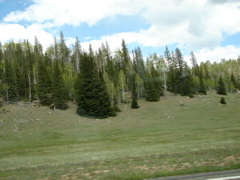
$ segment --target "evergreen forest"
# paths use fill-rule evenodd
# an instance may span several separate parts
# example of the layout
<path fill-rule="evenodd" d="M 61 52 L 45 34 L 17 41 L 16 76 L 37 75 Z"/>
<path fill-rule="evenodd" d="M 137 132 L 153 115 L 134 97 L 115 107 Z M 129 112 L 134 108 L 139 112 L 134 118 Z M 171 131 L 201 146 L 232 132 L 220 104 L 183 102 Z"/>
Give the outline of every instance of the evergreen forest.
<path fill-rule="evenodd" d="M 64 110 L 68 108 L 67 102 L 72 101 L 77 103 L 78 107 L 76 111 L 81 116 L 105 118 L 111 116 L 116 116 L 118 111 L 122 111 L 117 107 L 121 103 L 132 103 L 131 107 L 134 109 L 141 108 L 138 104 L 139 99 L 144 98 L 148 101 L 154 102 L 160 100 L 166 90 L 178 95 L 193 97 L 197 94 L 205 95 L 210 90 L 222 95 L 237 92 L 240 87 L 240 57 L 237 59 L 222 59 L 221 61 L 212 63 L 208 61 L 198 64 L 195 55 L 191 51 L 189 64 L 184 60 L 183 55 L 178 47 L 174 50 L 170 50 L 166 47 L 164 54 L 160 55 L 156 53 L 149 55 L 145 60 L 139 47 L 129 51 L 124 40 L 117 51 L 111 52 L 107 41 L 97 50 L 93 50 L 90 44 L 88 51 L 83 49 L 78 38 L 76 38 L 75 43 L 71 48 L 67 46 L 62 31 L 58 39 L 56 37 L 54 43 L 45 50 L 35 37 L 35 43 L 31 44 L 28 40 L 23 40 L 17 43 L 12 41 L 4 44 L 0 44 L 0 101 L 11 102 L 21 101 L 30 102 L 36 100 L 40 101 L 41 105 L 56 109 L 60 109 Z"/>

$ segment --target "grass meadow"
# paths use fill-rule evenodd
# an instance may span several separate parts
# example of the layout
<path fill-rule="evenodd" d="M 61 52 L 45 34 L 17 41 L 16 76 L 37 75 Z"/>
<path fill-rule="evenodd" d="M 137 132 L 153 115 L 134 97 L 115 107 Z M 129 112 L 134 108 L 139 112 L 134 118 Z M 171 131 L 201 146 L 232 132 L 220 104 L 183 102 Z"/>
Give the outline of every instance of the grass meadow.
<path fill-rule="evenodd" d="M 240 169 L 240 93 L 230 94 L 224 97 L 228 105 L 219 104 L 221 96 L 209 91 L 207 96 L 190 98 L 179 96 L 173 96 L 167 93 L 159 102 L 147 102 L 143 100 L 139 100 L 140 109 L 131 109 L 129 104 L 120 105 L 121 112 L 115 117 L 104 119 L 89 119 L 76 115 L 76 104 L 69 103 L 70 108 L 65 111 L 53 111 L 45 107 L 34 108 L 27 104 L 21 103 L 4 105 L 0 110 L 0 179 L 4 180 L 15 179 L 40 179 L 44 180 L 57 179 L 67 180 L 72 179 L 144 179 L 164 176 L 233 169 Z"/>

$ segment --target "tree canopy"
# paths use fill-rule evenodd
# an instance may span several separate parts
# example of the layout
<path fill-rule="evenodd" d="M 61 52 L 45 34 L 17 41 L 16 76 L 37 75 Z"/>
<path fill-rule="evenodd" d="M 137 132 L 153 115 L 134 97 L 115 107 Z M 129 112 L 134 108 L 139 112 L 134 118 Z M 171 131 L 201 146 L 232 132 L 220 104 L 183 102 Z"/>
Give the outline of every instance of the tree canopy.
<path fill-rule="evenodd" d="M 138 108 L 138 99 L 144 98 L 148 101 L 159 101 L 164 94 L 164 90 L 184 96 L 192 96 L 197 93 L 206 94 L 210 90 L 216 90 L 217 94 L 225 95 L 229 92 L 236 92 L 240 87 L 240 58 L 227 60 L 223 59 L 221 61 L 212 63 L 208 61 L 198 64 L 196 56 L 191 51 L 190 58 L 191 65 L 188 65 L 180 49 L 176 48 L 174 51 L 170 51 L 167 46 L 164 55 L 152 54 L 145 59 L 139 46 L 130 52 L 124 40 L 123 40 L 120 48 L 112 53 L 107 42 L 103 43 L 99 50 L 94 50 L 90 44 L 89 51 L 84 51 L 81 46 L 79 39 L 76 38 L 75 43 L 71 49 L 67 45 L 62 31 L 58 39 L 44 51 L 36 37 L 33 45 L 26 40 L 18 42 L 11 41 L 0 46 L 0 96 L 5 102 L 22 100 L 27 101 L 39 100 L 43 106 L 48 106 L 52 105 L 56 108 L 61 109 L 68 109 L 67 102 L 71 100 L 78 103 L 77 114 L 98 117 L 108 117 L 114 115 L 119 111 L 118 105 L 121 103 L 132 103 L 132 108 Z"/>

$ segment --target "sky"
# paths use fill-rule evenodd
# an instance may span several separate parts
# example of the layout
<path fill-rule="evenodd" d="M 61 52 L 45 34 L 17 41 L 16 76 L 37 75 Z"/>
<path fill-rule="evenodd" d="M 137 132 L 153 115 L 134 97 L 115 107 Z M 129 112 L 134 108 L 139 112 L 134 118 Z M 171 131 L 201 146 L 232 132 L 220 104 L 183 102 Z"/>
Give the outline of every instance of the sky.
<path fill-rule="evenodd" d="M 77 36 L 80 41 L 81 45 L 84 49 L 88 49 L 90 42 L 94 50 L 98 49 L 102 43 L 108 42 L 112 52 L 120 48 L 122 39 L 124 39 L 130 52 L 136 47 L 140 47 L 145 58 L 154 53 L 164 55 L 166 45 L 170 51 L 175 51 L 177 46 L 183 54 L 186 61 L 190 59 L 190 52 L 193 51 L 199 63 L 207 60 L 219 62 L 222 58 L 229 59 L 237 59 L 240 54 L 240 0 L 101 0 L 4 0 L 0 0 L 0 42 L 3 44 L 12 40 L 19 42 L 20 40 L 27 39 L 33 44 L 36 36 L 45 49 L 54 42 L 54 37 L 58 38 L 61 31 L 63 32 L 66 43 L 70 48 L 74 43 Z"/>

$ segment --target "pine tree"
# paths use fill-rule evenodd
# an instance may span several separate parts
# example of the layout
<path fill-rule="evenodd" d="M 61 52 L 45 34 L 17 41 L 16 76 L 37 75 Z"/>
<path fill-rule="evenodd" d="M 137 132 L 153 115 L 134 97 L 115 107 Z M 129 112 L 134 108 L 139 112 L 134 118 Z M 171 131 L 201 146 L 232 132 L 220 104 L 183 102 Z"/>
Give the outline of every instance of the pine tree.
<path fill-rule="evenodd" d="M 35 39 L 34 52 L 32 51 L 32 47 L 28 40 L 24 42 L 25 46 L 25 60 L 24 71 L 27 77 L 27 81 L 26 79 L 27 85 L 27 92 L 29 101 L 30 101 L 35 97 L 36 91 L 34 85 L 34 80 L 36 79 L 35 74 L 35 64 L 38 59 L 39 55 L 41 55 L 42 51 L 42 47 L 41 46 L 37 40 L 37 38 Z"/>
<path fill-rule="evenodd" d="M 190 58 L 191 56 L 190 60 L 192 65 L 191 73 L 192 73 L 193 82 L 194 90 L 197 91 L 200 89 L 200 69 L 195 56 L 193 52 L 191 50 Z"/>
<path fill-rule="evenodd" d="M 172 64 L 172 60 L 170 52 L 167 46 L 166 47 L 164 54 L 168 69 L 169 69 Z"/>
<path fill-rule="evenodd" d="M 237 81 L 236 80 L 232 72 L 231 77 L 231 82 L 233 85 L 236 90 L 238 87 Z"/>
<path fill-rule="evenodd" d="M 76 38 L 74 47 L 73 48 L 72 55 L 71 59 L 72 57 L 72 62 L 73 66 L 77 73 L 81 72 L 80 71 L 80 58 L 82 53 L 81 48 L 81 46 L 78 38 Z"/>
<path fill-rule="evenodd" d="M 220 77 L 218 82 L 217 93 L 217 94 L 222 95 L 227 95 L 226 88 L 226 87 L 223 80 L 221 76 Z"/>
<path fill-rule="evenodd" d="M 170 61 L 171 60 L 169 64 L 169 69 L 167 73 L 167 87 L 169 91 L 175 93 L 175 94 L 179 93 L 177 87 L 178 86 L 177 81 L 177 62 L 174 54 L 172 51 L 172 55 L 171 58 L 169 57 Z"/>
<path fill-rule="evenodd" d="M 68 95 L 67 90 L 64 85 L 63 79 L 59 65 L 59 63 L 56 59 L 53 66 L 52 81 L 52 96 L 54 108 L 61 109 L 63 110 L 68 109 L 68 105 L 66 103 L 69 99 Z"/>
<path fill-rule="evenodd" d="M 122 43 L 122 67 L 125 74 L 126 76 L 129 72 L 128 71 L 128 66 L 130 58 L 129 55 L 127 47 L 126 48 L 126 44 L 123 38 Z"/>
<path fill-rule="evenodd" d="M 17 98 L 18 100 L 28 98 L 28 94 L 27 89 L 28 91 L 28 85 L 27 74 L 24 67 L 26 62 L 23 52 L 22 46 L 24 45 L 20 43 L 16 43 L 13 55 L 13 67 L 15 83 L 15 87 L 17 95 Z"/>
<path fill-rule="evenodd" d="M 182 76 L 183 72 L 184 65 L 185 63 L 183 59 L 183 56 L 179 48 L 176 48 L 175 52 L 177 64 L 177 68 L 179 69 L 179 76 Z"/>
<path fill-rule="evenodd" d="M 227 104 L 224 97 L 221 97 L 220 102 L 220 104 Z"/>
<path fill-rule="evenodd" d="M 133 70 L 133 65 L 131 60 L 130 57 L 126 44 L 123 38 L 122 43 L 122 49 L 121 53 L 122 65 L 122 69 L 124 73 L 126 78 L 126 82 L 128 90 L 132 89 L 131 88 L 131 77 Z"/>
<path fill-rule="evenodd" d="M 73 64 L 72 66 L 72 62 L 67 62 L 69 63 L 66 63 L 64 67 L 65 69 L 62 76 L 63 77 L 64 85 L 66 87 L 68 94 L 68 98 L 69 96 L 72 101 L 74 98 L 74 83 L 76 79 L 77 75 L 77 73 L 74 69 Z"/>
<path fill-rule="evenodd" d="M 176 88 L 176 84 L 175 71 L 174 67 L 171 65 L 169 68 L 169 70 L 167 74 L 167 88 L 170 92 L 175 93 L 177 93 Z"/>
<path fill-rule="evenodd" d="M 146 75 L 145 66 L 142 54 L 140 47 L 139 47 L 136 49 L 135 50 L 133 54 L 135 54 L 135 65 L 136 67 L 135 66 L 136 71 L 143 81 L 145 79 Z"/>
<path fill-rule="evenodd" d="M 107 92 L 106 85 L 101 73 L 98 72 L 92 56 L 85 53 L 81 56 L 80 63 L 80 73 L 78 76 L 75 86 L 76 94 L 77 98 L 76 98 L 78 105 L 77 112 L 79 115 L 86 116 L 96 117 L 101 118 L 105 118 L 111 116 L 113 113 Z"/>
<path fill-rule="evenodd" d="M 193 74 L 194 77 L 199 76 L 199 67 L 195 56 L 193 52 L 191 50 L 191 55 L 190 53 L 191 59 L 190 60 L 192 64 L 192 68 Z"/>
<path fill-rule="evenodd" d="M 132 77 L 132 99 L 131 108 L 134 109 L 138 109 L 139 107 L 137 100 L 136 85 L 136 78 L 134 74 Z"/>
<path fill-rule="evenodd" d="M 199 73 L 199 87 L 198 92 L 203 94 L 206 95 L 207 94 L 205 82 L 203 75 L 203 70 L 202 66 L 200 66 Z"/>
<path fill-rule="evenodd" d="M 58 50 L 59 54 L 59 59 L 61 63 L 61 69 L 63 72 L 64 66 L 68 61 L 69 59 L 69 57 L 70 52 L 67 46 L 66 45 L 64 35 L 62 31 L 60 33 L 59 51 Z"/>
<path fill-rule="evenodd" d="M 42 105 L 46 106 L 50 106 L 53 102 L 52 98 L 52 94 L 51 81 L 49 76 L 49 72 L 47 71 L 46 62 L 41 59 L 39 59 L 37 67 L 37 91 L 38 97 Z"/>
<path fill-rule="evenodd" d="M 14 73 L 12 63 L 11 63 L 13 60 L 12 56 L 13 54 L 12 44 L 9 44 L 4 52 L 4 60 L 5 58 L 4 66 L 5 72 L 4 70 L 3 79 L 3 84 L 2 82 L 3 89 L 5 93 L 4 92 L 7 101 L 11 101 L 15 100 L 17 96 L 16 90 L 15 86 L 16 87 L 14 76 Z"/>
<path fill-rule="evenodd" d="M 189 67 L 188 67 L 186 62 L 183 59 L 183 57 L 181 51 L 177 48 L 176 48 L 175 52 L 175 56 L 172 52 L 172 59 L 170 67 L 169 66 L 168 77 L 167 82 L 168 90 L 176 94 L 180 94 L 185 96 L 191 96 L 195 93 L 195 89 L 193 77 Z"/>
<path fill-rule="evenodd" d="M 194 92 L 195 94 L 194 85 L 193 78 L 189 68 L 185 63 L 184 68 L 184 74 L 182 78 L 183 80 L 182 79 L 183 83 L 181 89 L 181 94 L 182 96 L 186 96 L 193 97 Z"/>
<path fill-rule="evenodd" d="M 147 75 L 145 79 L 144 84 L 146 96 L 146 100 L 149 101 L 159 101 L 160 99 L 160 94 L 163 94 L 162 88 L 162 84 L 159 77 L 159 74 L 155 68 L 153 64 L 154 63 L 150 63 L 150 71 Z"/>
<path fill-rule="evenodd" d="M 0 96 L 4 95 L 3 94 L 3 90 L 2 86 L 3 82 L 2 83 L 3 77 L 3 51 L 1 41 L 0 44 Z"/>
<path fill-rule="evenodd" d="M 107 89 L 105 81 L 103 77 L 103 73 L 101 72 L 98 73 L 99 79 L 99 86 L 98 90 L 99 90 L 98 96 L 102 98 L 100 99 L 99 100 L 99 104 L 100 105 L 96 106 L 97 110 L 95 113 L 97 115 L 94 115 L 94 116 L 102 118 L 105 118 L 109 116 L 116 116 L 117 114 L 113 107 L 111 105 L 109 95 L 107 91 Z"/>

